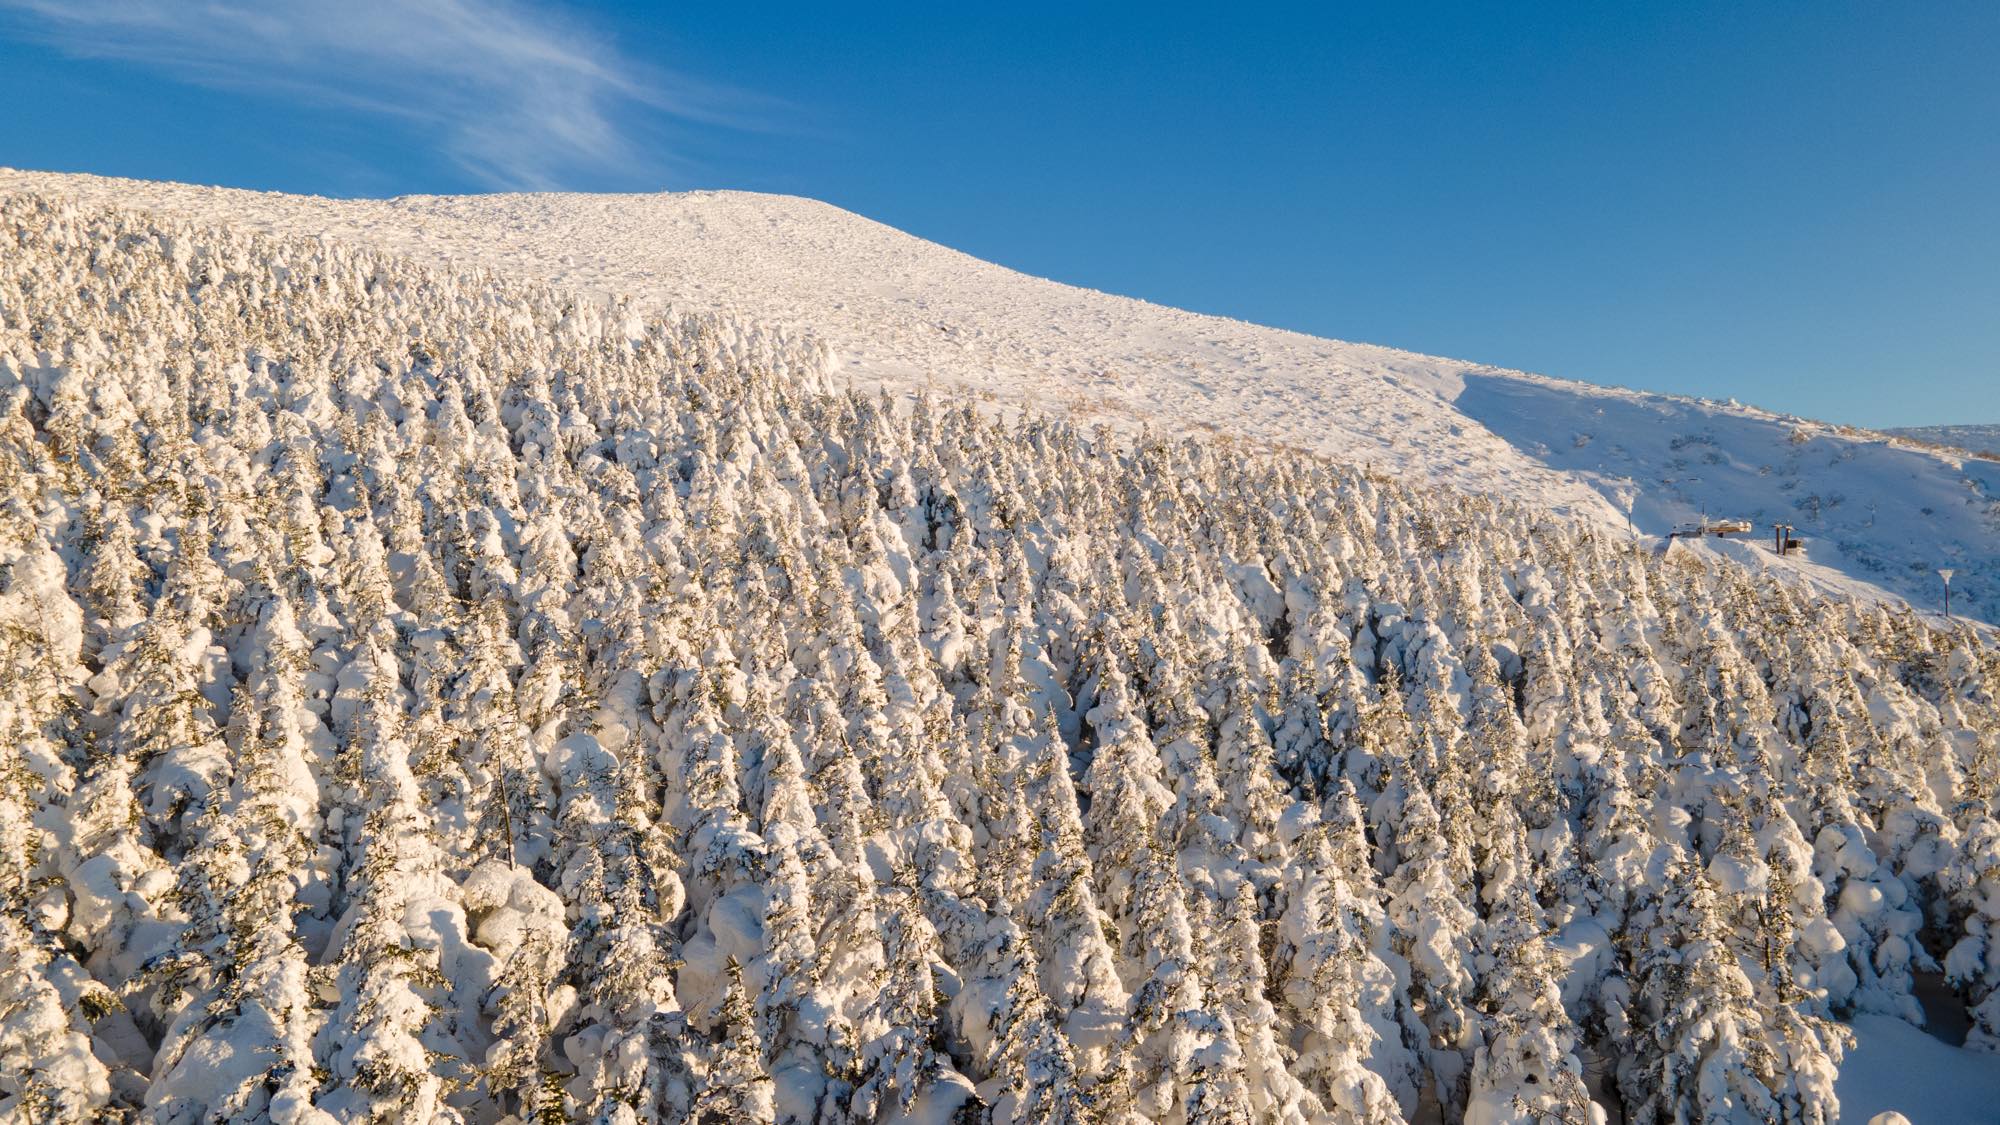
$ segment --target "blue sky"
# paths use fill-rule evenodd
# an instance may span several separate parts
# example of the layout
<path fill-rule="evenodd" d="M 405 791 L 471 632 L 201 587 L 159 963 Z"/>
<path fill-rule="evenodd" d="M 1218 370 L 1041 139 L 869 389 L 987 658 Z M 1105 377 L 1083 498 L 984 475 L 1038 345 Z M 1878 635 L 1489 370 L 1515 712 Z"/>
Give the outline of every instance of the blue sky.
<path fill-rule="evenodd" d="M 1296 5 L 1241 11 L 1223 5 L 655 5 L 524 0 L 201 0 L 0 0 L 0 164 L 346 195 L 475 191 L 514 186 L 620 191 L 725 187 L 810 195 L 1033 274 L 1244 319 L 1588 380 L 1726 398 L 1862 425 L 2000 421 L 2000 3 Z"/>

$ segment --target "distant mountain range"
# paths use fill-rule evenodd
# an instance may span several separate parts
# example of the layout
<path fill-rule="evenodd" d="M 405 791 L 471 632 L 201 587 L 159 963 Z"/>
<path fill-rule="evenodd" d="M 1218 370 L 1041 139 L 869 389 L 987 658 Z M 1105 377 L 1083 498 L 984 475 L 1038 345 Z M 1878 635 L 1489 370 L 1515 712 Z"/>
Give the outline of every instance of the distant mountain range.
<path fill-rule="evenodd" d="M 1939 445 L 1950 446 L 1976 454 L 2000 458 L 2000 424 L 1953 425 L 1888 429 L 1882 432 Z"/>

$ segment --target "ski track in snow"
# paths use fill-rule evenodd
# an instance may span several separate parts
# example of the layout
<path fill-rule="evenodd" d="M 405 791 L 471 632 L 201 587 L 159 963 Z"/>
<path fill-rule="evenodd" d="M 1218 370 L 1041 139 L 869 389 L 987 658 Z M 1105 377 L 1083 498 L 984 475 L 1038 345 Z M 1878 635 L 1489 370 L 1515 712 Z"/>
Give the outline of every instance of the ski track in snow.
<path fill-rule="evenodd" d="M 1002 411 L 1037 410 L 1131 430 L 1138 425 L 1308 449 L 1410 478 L 1493 494 L 1613 524 L 1656 535 L 1706 514 L 1753 521 L 1761 544 L 1777 521 L 1796 525 L 1809 558 L 1763 561 L 1795 570 L 1819 588 L 1852 596 L 1896 595 L 1933 610 L 1940 600 L 1936 566 L 1956 566 L 1955 605 L 1989 621 L 2000 608 L 2000 465 L 1891 437 L 1725 403 L 1607 388 L 1371 345 L 1342 342 L 1190 312 L 1025 276 L 808 198 L 722 191 L 648 194 L 534 193 L 348 200 L 0 168 L 0 189 L 30 189 L 294 236 L 333 237 L 432 263 L 473 265 L 602 297 L 628 296 L 649 310 L 729 311 L 827 340 L 856 384 L 910 392 L 926 386 L 970 396 Z"/>

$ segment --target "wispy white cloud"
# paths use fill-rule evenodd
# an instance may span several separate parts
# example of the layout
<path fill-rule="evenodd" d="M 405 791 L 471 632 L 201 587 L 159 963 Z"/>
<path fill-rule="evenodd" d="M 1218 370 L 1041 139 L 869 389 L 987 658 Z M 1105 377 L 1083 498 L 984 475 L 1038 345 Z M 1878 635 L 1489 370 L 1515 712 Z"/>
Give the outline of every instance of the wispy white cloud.
<path fill-rule="evenodd" d="M 403 119 L 434 139 L 451 159 L 494 186 L 549 188 L 580 171 L 660 169 L 666 162 L 658 152 L 643 152 L 632 136 L 633 122 L 664 117 L 717 123 L 731 116 L 730 99 L 720 92 L 623 56 L 612 44 L 552 11 L 514 0 L 0 0 L 0 10 L 18 14 L 17 26 L 71 54 L 132 60 L 205 85 L 277 93 L 305 102 L 344 106 Z"/>

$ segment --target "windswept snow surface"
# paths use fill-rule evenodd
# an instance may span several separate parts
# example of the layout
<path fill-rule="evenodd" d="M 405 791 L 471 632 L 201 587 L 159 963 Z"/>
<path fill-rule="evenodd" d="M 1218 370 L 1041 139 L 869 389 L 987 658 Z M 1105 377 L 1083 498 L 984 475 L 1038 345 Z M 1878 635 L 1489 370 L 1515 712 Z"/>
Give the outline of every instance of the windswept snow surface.
<path fill-rule="evenodd" d="M 1805 557 L 1793 565 L 1822 585 L 1860 594 L 1859 583 L 1896 591 L 1922 609 L 1938 609 L 1943 591 L 1936 567 L 1956 568 L 1954 608 L 1990 620 L 2000 605 L 2000 463 L 1887 436 L 1724 403 L 1606 388 L 1497 370 L 1470 374 L 1455 405 L 1545 465 L 1612 493 L 1632 496 L 1632 523 L 1641 530 L 1658 531 L 1708 518 L 1749 520 L 1756 528 L 1745 540 L 1768 561 L 1773 523 L 1787 523 L 1805 543 Z"/>
<path fill-rule="evenodd" d="M 1335 341 L 1161 306 L 1025 276 L 810 199 L 734 191 L 632 195 L 524 194 L 348 200 L 0 169 L 0 188 L 23 188 L 297 236 L 327 236 L 429 261 L 476 265 L 573 290 L 632 297 L 653 310 L 723 311 L 811 333 L 829 343 L 857 384 L 965 391 L 996 407 L 1063 412 L 1080 421 L 1220 435 L 1312 450 L 1414 479 L 1480 491 L 1622 526 L 1627 496 L 1638 531 L 1659 535 L 1705 508 L 1713 516 L 1796 524 L 1821 575 L 1853 593 L 1874 586 L 1931 608 L 1940 594 L 1934 568 L 1957 566 L 1956 607 L 1990 620 L 2000 605 L 2000 466 L 1746 407 L 1603 388 L 1377 346 Z"/>

